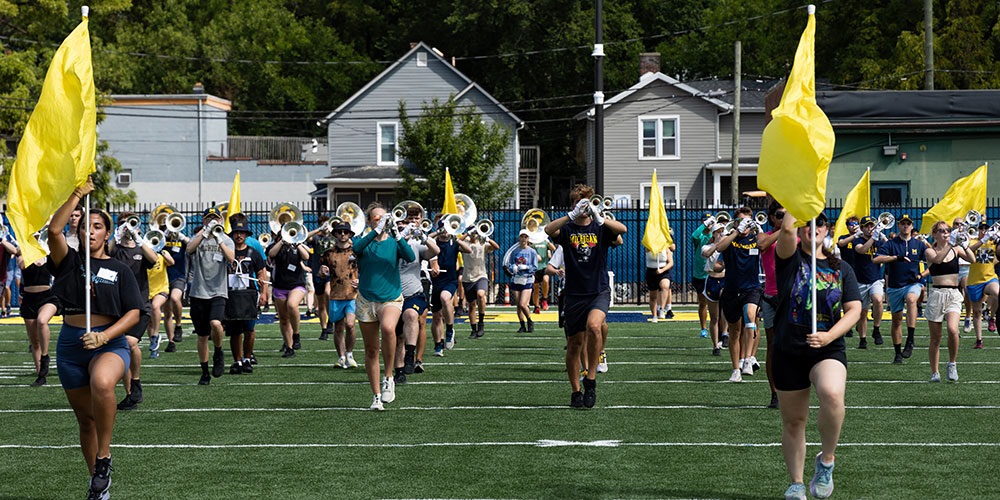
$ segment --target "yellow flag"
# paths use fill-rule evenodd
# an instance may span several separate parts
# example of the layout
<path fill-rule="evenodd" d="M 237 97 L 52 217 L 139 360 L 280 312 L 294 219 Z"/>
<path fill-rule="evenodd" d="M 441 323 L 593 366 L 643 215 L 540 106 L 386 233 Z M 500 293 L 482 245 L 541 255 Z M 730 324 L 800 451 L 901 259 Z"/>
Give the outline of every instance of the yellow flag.
<path fill-rule="evenodd" d="M 86 16 L 63 42 L 53 56 L 44 81 L 41 93 L 20 141 L 9 184 L 7 214 L 23 253 L 26 262 L 34 262 L 46 255 L 32 234 L 40 230 L 51 216 L 66 200 L 75 188 L 84 185 L 88 176 L 95 171 L 96 135 L 96 105 L 88 21 Z"/>
<path fill-rule="evenodd" d="M 447 214 L 457 214 L 458 212 L 454 190 L 452 184 L 449 170 L 446 167 L 445 184 L 445 198 L 442 213 Z"/>
<path fill-rule="evenodd" d="M 230 198 L 227 208 L 226 218 L 224 222 L 224 228 L 227 235 L 231 230 L 229 218 L 234 214 L 241 213 L 240 204 L 240 183 L 239 170 L 236 171 Z"/>
<path fill-rule="evenodd" d="M 986 197 L 988 164 L 984 164 L 968 176 L 959 179 L 951 185 L 941 200 L 923 215 L 920 231 L 923 234 L 929 234 L 934 223 L 939 220 L 947 221 L 950 225 L 955 218 L 964 218 L 971 209 L 985 215 L 986 209 Z"/>
<path fill-rule="evenodd" d="M 643 246 L 653 253 L 659 253 L 674 243 L 673 242 L 662 198 L 661 190 L 657 182 L 656 171 L 654 170 L 652 178 L 650 199 L 649 204 L 649 213 L 642 242 Z"/>
<path fill-rule="evenodd" d="M 870 215 L 870 169 L 868 169 L 856 185 L 847 196 L 839 217 L 837 221 L 833 238 L 835 242 L 842 236 L 848 234 L 846 223 L 847 218 L 854 216 L 858 217 L 859 219 Z"/>
<path fill-rule="evenodd" d="M 788 78 L 780 104 L 772 112 L 772 119 L 763 132 L 758 173 L 758 187 L 770 193 L 802 225 L 819 214 L 825 205 L 827 175 L 834 148 L 834 133 L 829 121 L 815 101 L 815 73 L 814 68 L 815 18 L 810 9 L 807 25 L 801 36 L 796 53 L 792 70 Z"/>

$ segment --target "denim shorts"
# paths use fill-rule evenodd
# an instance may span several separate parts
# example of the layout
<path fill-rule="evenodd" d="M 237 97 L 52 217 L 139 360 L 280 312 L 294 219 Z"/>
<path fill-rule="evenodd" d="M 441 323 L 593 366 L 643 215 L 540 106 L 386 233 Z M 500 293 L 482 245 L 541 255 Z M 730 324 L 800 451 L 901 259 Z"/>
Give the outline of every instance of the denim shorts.
<path fill-rule="evenodd" d="M 57 370 L 61 385 L 66 391 L 90 385 L 90 363 L 98 355 L 108 352 L 118 355 L 124 363 L 124 367 L 128 368 L 130 361 L 130 351 L 128 343 L 124 335 L 112 339 L 99 348 L 91 350 L 85 349 L 81 338 L 87 330 L 63 324 L 57 342 Z M 104 331 L 111 324 L 98 327 L 91 327 L 91 331 L 96 332 Z"/>
<path fill-rule="evenodd" d="M 913 294 L 919 296 L 923 287 L 920 283 L 915 283 L 898 288 L 888 288 L 887 294 L 888 296 L 890 307 L 890 313 L 902 312 L 905 308 L 905 299 L 906 295 Z"/>

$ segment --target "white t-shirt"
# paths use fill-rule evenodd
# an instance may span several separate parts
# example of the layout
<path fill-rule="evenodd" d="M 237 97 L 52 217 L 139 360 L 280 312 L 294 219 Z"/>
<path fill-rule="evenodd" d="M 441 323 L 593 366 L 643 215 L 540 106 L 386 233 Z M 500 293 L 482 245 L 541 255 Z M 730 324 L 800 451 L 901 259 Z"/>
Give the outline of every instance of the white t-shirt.
<path fill-rule="evenodd" d="M 655 254 L 649 251 L 650 250 L 645 250 L 645 264 L 647 268 L 657 269 L 666 265 L 667 263 L 667 249 L 660 252 Z"/>

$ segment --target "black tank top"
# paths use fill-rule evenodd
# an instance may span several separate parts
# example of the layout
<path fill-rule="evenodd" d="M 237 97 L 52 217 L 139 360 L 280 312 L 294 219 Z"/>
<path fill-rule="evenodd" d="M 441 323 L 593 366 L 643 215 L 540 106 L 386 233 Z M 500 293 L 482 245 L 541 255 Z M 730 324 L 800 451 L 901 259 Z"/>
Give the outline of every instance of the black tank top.
<path fill-rule="evenodd" d="M 959 260 L 957 255 L 949 261 L 938 264 L 932 264 L 928 267 L 931 277 L 936 276 L 953 275 L 959 273 Z M 949 250 L 949 254 L 953 254 L 953 251 Z"/>
<path fill-rule="evenodd" d="M 33 264 L 26 267 L 22 272 L 22 287 L 39 286 L 50 286 L 51 284 L 52 275 L 45 265 L 39 266 Z"/>

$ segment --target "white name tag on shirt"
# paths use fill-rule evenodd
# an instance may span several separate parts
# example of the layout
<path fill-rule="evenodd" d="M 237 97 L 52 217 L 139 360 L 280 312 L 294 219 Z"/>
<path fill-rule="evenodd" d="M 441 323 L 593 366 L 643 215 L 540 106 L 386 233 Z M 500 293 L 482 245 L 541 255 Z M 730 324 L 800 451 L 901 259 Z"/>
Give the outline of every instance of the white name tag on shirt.
<path fill-rule="evenodd" d="M 181 250 L 179 246 L 175 246 L 170 248 L 173 253 L 180 253 L 180 249 Z"/>
<path fill-rule="evenodd" d="M 112 282 L 116 281 L 117 277 L 117 272 L 106 268 L 101 267 L 103 268 L 99 269 L 96 276 L 100 279 Z"/>
<path fill-rule="evenodd" d="M 752 256 L 755 256 L 759 254 L 759 250 L 757 248 L 753 248 L 748 250 L 748 254 Z"/>
<path fill-rule="evenodd" d="M 143 259 L 143 255 L 141 254 L 136 254 L 132 256 L 133 260 L 141 260 Z"/>
<path fill-rule="evenodd" d="M 221 262 L 225 259 L 224 258 L 223 254 L 219 253 L 214 253 L 213 256 L 213 260 L 217 262 Z"/>
<path fill-rule="evenodd" d="M 520 285 L 524 285 L 528 282 L 528 277 L 524 276 L 515 276 L 513 279 L 513 283 Z"/>
<path fill-rule="evenodd" d="M 294 264 L 289 264 L 287 267 L 288 271 L 294 272 L 297 270 L 297 266 Z"/>

